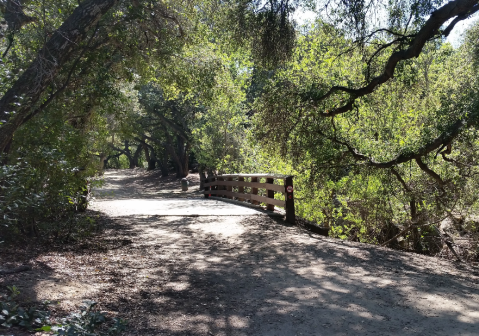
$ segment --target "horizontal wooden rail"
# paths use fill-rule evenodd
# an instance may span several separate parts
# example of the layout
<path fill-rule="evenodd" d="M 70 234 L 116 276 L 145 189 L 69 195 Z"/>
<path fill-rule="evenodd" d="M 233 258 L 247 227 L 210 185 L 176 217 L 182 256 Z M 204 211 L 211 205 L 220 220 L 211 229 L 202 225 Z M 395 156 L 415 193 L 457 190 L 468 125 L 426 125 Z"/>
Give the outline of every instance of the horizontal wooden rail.
<path fill-rule="evenodd" d="M 233 181 L 214 181 L 212 182 L 206 183 L 205 182 L 204 187 L 218 186 L 238 186 L 255 188 L 271 190 L 284 193 L 285 191 L 284 186 L 282 185 L 255 182 Z"/>
<path fill-rule="evenodd" d="M 211 190 L 209 194 L 213 196 L 214 195 L 223 196 L 227 196 L 245 199 L 246 200 L 254 200 L 263 203 L 270 204 L 282 207 L 284 208 L 285 206 L 285 201 L 275 199 L 257 195 L 251 194 L 238 193 L 224 190 Z"/>
<path fill-rule="evenodd" d="M 295 220 L 295 216 L 293 190 L 293 176 L 288 175 L 268 174 L 226 174 L 208 178 L 204 180 L 204 193 L 206 198 L 213 196 L 226 197 L 232 199 L 236 199 L 240 201 L 248 201 L 253 204 L 258 204 L 262 203 L 266 204 L 267 210 L 274 211 L 274 206 L 283 207 L 286 211 L 286 220 L 294 224 Z M 283 193 L 285 200 L 279 200 L 274 198 L 276 192 Z M 265 189 L 267 197 L 258 195 L 258 189 Z M 274 184 L 274 180 L 283 180 L 283 185 Z M 261 179 L 266 179 L 266 183 L 260 182 Z M 233 188 L 237 188 L 238 191 L 233 191 Z M 244 188 L 250 188 L 247 190 Z"/>

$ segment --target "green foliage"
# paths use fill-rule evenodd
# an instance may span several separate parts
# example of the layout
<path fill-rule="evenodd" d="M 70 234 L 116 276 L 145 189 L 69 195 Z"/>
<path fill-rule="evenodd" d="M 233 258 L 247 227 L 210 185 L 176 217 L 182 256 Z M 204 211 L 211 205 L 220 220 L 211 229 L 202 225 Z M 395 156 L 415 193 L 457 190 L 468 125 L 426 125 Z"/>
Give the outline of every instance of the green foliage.
<path fill-rule="evenodd" d="M 61 320 L 60 324 L 52 327 L 42 328 L 42 330 L 50 331 L 50 330 L 54 331 L 56 335 L 75 336 L 108 336 L 117 335 L 126 330 L 126 321 L 116 318 L 113 319 L 113 325 L 106 329 L 105 325 L 107 321 L 106 313 L 98 311 L 96 302 L 92 301 L 85 301 L 85 305 L 82 306 L 79 313 L 73 313 L 69 316 Z"/>
<path fill-rule="evenodd" d="M 360 87 L 382 73 L 390 54 L 406 49 L 434 10 L 443 5 L 441 1 L 390 1 L 381 6 L 371 6 L 360 0 L 329 2 L 324 11 L 329 19 L 297 30 L 292 15 L 297 8 L 315 8 L 313 1 L 260 1 L 242 0 L 230 2 L 204 1 L 122 1 L 118 2 L 71 52 L 70 57 L 56 73 L 38 102 L 29 107 L 28 121 L 18 129 L 0 171 L 0 222 L 3 232 L 60 236 L 66 237 L 92 229 L 91 221 L 80 223 L 74 213 L 86 207 L 87 185 L 106 161 L 108 167 L 125 168 L 140 166 L 146 160 L 150 169 L 159 166 L 165 176 L 175 167 L 178 177 L 188 174 L 188 163 L 197 164 L 208 173 L 245 172 L 274 172 L 294 175 L 298 215 L 330 227 L 334 236 L 372 243 L 383 243 L 407 226 L 414 228 L 405 233 L 403 247 L 432 252 L 435 248 L 428 238 L 445 217 L 466 217 L 477 210 L 478 154 L 479 87 L 477 82 L 478 28 L 470 30 L 463 46 L 457 50 L 437 39 L 429 41 L 416 58 L 399 62 L 394 70 L 394 77 L 360 98 L 345 92 Z M 10 89 L 51 35 L 77 7 L 77 1 L 24 1 L 24 12 L 37 20 L 1 37 L 0 96 Z M 353 105 L 348 112 L 331 118 L 328 113 L 349 102 Z M 1 127 L 15 113 L 2 110 Z M 468 235 L 476 231 L 476 224 L 467 224 Z M 347 89 L 329 94 L 329 89 L 339 86 Z M 427 150 L 432 142 L 438 144 L 434 150 Z M 458 133 L 450 140 L 447 136 Z"/>
<path fill-rule="evenodd" d="M 44 325 L 50 323 L 49 318 L 50 313 L 47 311 L 39 310 L 35 307 L 31 307 L 27 309 L 21 308 L 14 300 L 16 296 L 20 293 L 14 285 L 8 288 L 10 295 L 3 297 L 0 303 L 0 326 L 5 328 L 20 327 L 31 331 Z"/>
<path fill-rule="evenodd" d="M 57 237 L 67 237 L 86 229 L 92 225 L 83 218 L 75 217 L 74 213 L 83 210 L 87 200 L 89 186 L 85 175 L 85 171 L 81 171 L 66 160 L 65 155 L 57 150 L 48 150 L 44 148 L 37 148 L 36 152 L 30 152 L 28 156 L 17 160 L 16 164 L 0 166 L 1 191 L 0 198 L 0 216 L 1 232 L 10 234 L 21 233 L 29 235 L 35 235 L 44 234 L 48 236 L 52 234 Z"/>
<path fill-rule="evenodd" d="M 439 238 L 431 240 L 436 233 L 434 226 L 451 217 L 467 217 L 477 206 L 477 197 L 473 190 L 478 187 L 476 177 L 478 166 L 477 102 L 478 85 L 470 46 L 455 50 L 448 45 L 429 44 L 417 59 L 400 63 L 393 79 L 382 85 L 372 93 L 356 102 L 352 111 L 333 118 L 323 115 L 338 106 L 343 105 L 347 96 L 335 93 L 316 105 L 316 98 L 322 96 L 334 85 L 350 86 L 373 74 L 374 67 L 364 68 L 364 60 L 375 48 L 355 48 L 340 30 L 319 21 L 299 42 L 292 61 L 276 72 L 263 88 L 263 93 L 255 100 L 255 137 L 270 155 L 274 155 L 289 163 L 289 169 L 274 165 L 263 172 L 290 173 L 295 175 L 295 194 L 298 201 L 297 214 L 331 228 L 331 235 L 371 243 L 383 243 L 413 223 L 415 227 L 404 234 L 402 247 L 435 254 L 442 244 Z M 413 156 L 409 162 L 383 167 L 379 164 L 413 153 L 420 153 L 426 144 L 434 142 L 449 131 L 458 121 L 465 120 L 466 126 L 452 142 L 433 152 Z M 379 55 L 378 60 L 388 55 Z"/>
<path fill-rule="evenodd" d="M 68 317 L 62 318 L 56 323 L 52 325 L 52 321 L 50 321 L 50 312 L 47 310 L 41 310 L 36 307 L 32 307 L 25 309 L 19 306 L 15 301 L 15 297 L 20 293 L 16 287 L 8 287 L 10 294 L 0 301 L 0 326 L 4 328 L 18 327 L 30 331 L 41 331 L 52 332 L 57 335 L 74 336 L 110 336 L 117 335 L 126 330 L 126 321 L 118 318 L 113 318 L 111 322 L 107 317 L 105 313 L 98 310 L 96 301 L 86 301 L 78 313 L 71 313 Z"/>
<path fill-rule="evenodd" d="M 267 68 L 272 68 L 282 64 L 291 58 L 296 38 L 295 22 L 292 20 L 291 15 L 295 10 L 295 2 L 272 0 L 267 4 L 258 1 L 244 0 L 238 2 L 233 8 L 230 13 L 230 20 L 234 23 L 233 28 L 235 38 L 240 44 L 248 41 L 251 45 L 252 55 L 258 64 L 260 64 Z"/>

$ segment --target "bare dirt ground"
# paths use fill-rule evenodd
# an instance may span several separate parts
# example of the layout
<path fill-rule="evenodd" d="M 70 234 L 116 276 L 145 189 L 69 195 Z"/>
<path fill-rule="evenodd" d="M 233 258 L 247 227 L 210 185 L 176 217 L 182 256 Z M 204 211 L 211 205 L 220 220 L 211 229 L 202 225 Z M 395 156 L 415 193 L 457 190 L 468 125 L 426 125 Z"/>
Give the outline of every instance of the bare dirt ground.
<path fill-rule="evenodd" d="M 21 287 L 23 301 L 38 301 L 47 299 L 56 302 L 57 311 L 71 310 L 86 298 L 101 302 L 102 310 L 127 319 L 130 326 L 127 335 L 349 335 L 479 335 L 479 273 L 477 269 L 436 258 L 400 252 L 364 244 L 343 241 L 314 235 L 266 215 L 224 216 L 160 216 L 136 214 L 115 217 L 110 208 L 104 210 L 109 216 L 102 214 L 102 201 L 137 199 L 171 199 L 171 195 L 191 199 L 200 199 L 194 183 L 187 194 L 181 193 L 178 180 L 166 179 L 139 171 L 114 171 L 107 174 L 103 194 L 98 195 L 90 214 L 105 222 L 106 229 L 93 239 L 72 246 L 13 248 L 1 250 L 0 261 L 11 266 L 27 263 L 33 266 L 32 271 L 0 277 L 1 288 L 14 284 Z"/>

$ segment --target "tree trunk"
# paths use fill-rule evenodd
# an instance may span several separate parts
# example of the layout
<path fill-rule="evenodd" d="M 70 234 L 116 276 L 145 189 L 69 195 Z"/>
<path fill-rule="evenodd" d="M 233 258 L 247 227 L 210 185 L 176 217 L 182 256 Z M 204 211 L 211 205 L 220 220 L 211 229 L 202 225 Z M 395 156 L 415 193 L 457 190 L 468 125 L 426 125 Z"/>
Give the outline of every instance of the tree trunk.
<path fill-rule="evenodd" d="M 0 152 L 4 152 L 14 133 L 30 115 L 34 106 L 61 69 L 70 58 L 72 53 L 82 40 L 86 38 L 88 32 L 110 8 L 114 6 L 118 0 L 86 0 L 80 4 L 45 44 L 35 59 L 19 78 L 0 100 L 0 114 L 5 121 L 0 127 Z"/>
<path fill-rule="evenodd" d="M 179 155 L 175 149 L 171 144 L 165 143 L 165 147 L 170 154 L 175 166 L 176 173 L 176 177 L 178 178 L 182 178 L 187 176 L 188 174 L 188 170 L 185 175 L 184 173 L 184 169 L 185 165 L 183 156 Z M 188 166 L 188 162 L 186 162 L 186 169 Z M 179 147 L 178 145 L 177 148 Z"/>
<path fill-rule="evenodd" d="M 150 170 L 154 170 L 156 167 L 156 160 L 148 160 L 148 168 L 149 172 Z"/>
<path fill-rule="evenodd" d="M 422 252 L 423 250 L 421 242 L 421 235 L 417 227 L 413 227 L 411 233 L 413 249 L 417 252 Z M 417 212 L 417 203 L 415 199 L 416 198 L 412 198 L 410 202 L 410 207 L 411 219 L 412 223 L 419 224 L 420 224 L 418 219 L 419 215 Z"/>
<path fill-rule="evenodd" d="M 135 169 L 133 168 L 139 167 L 139 159 L 142 149 L 142 144 L 139 144 L 133 156 L 127 156 L 130 162 L 129 167 L 130 165 L 130 169 Z"/>
<path fill-rule="evenodd" d="M 12 137 L 8 142 L 6 146 L 3 151 L 3 158 L 2 155 L 2 151 L 0 151 L 0 156 L 2 159 L 1 164 L 3 165 L 7 165 L 8 163 L 8 158 L 9 160 L 8 154 L 10 151 L 10 150 L 12 143 L 12 139 L 13 141 Z"/>
<path fill-rule="evenodd" d="M 165 177 L 169 175 L 168 162 L 168 157 L 166 153 L 160 158 L 155 161 L 157 162 L 162 174 L 162 177 Z"/>
<path fill-rule="evenodd" d="M 178 135 L 177 138 L 177 154 L 178 158 L 177 163 L 177 176 L 178 178 L 182 178 L 188 176 L 189 172 L 188 165 L 188 149 L 186 144 L 185 146 L 185 142 L 184 138 Z"/>
<path fill-rule="evenodd" d="M 104 153 L 100 153 L 99 158 L 99 171 L 100 175 L 103 175 L 104 170 L 106 161 L 107 159 L 107 155 Z"/>
<path fill-rule="evenodd" d="M 156 163 L 155 154 L 153 148 L 151 151 L 151 155 L 150 157 L 150 152 L 148 146 L 143 146 L 144 151 L 145 153 L 145 157 L 148 163 L 148 167 L 147 169 L 148 171 L 153 170 L 156 168 Z"/>

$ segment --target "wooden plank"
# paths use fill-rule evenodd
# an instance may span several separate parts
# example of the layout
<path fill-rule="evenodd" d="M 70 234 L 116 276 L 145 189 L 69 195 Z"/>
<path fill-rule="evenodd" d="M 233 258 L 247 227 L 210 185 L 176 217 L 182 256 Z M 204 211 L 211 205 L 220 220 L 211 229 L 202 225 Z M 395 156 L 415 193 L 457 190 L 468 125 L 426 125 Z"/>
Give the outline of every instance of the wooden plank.
<path fill-rule="evenodd" d="M 224 186 L 235 186 L 242 187 L 244 191 L 244 188 L 244 187 L 248 187 L 262 189 L 273 190 L 279 192 L 285 193 L 284 186 L 282 185 L 263 183 L 256 182 L 238 181 L 214 181 L 210 182 L 204 183 L 204 187 L 210 187 L 219 185 Z"/>
<path fill-rule="evenodd" d="M 258 188 L 255 188 L 253 185 L 251 188 L 251 195 L 253 196 L 258 194 Z M 251 177 L 251 182 L 253 183 L 257 183 L 258 181 L 258 177 Z M 253 197 L 250 199 L 252 200 L 252 204 L 258 205 L 259 203 L 258 201 L 253 199 Z"/>
<path fill-rule="evenodd" d="M 212 195 L 223 196 L 227 196 L 240 198 L 241 197 L 248 200 L 251 199 L 251 195 L 249 194 L 240 194 L 235 192 L 224 190 L 213 190 L 209 191 L 211 194 Z"/>
<path fill-rule="evenodd" d="M 267 178 L 280 179 L 284 179 L 288 177 L 293 177 L 292 175 L 274 174 L 225 174 L 220 176 L 229 177 L 250 177 Z"/>
<path fill-rule="evenodd" d="M 207 187 L 216 186 L 218 181 L 215 180 L 215 178 L 210 178 L 212 179 L 206 179 L 205 181 L 209 181 L 204 183 L 204 187 Z M 213 179 L 213 181 L 210 181 L 208 180 L 210 180 Z"/>
<path fill-rule="evenodd" d="M 285 207 L 285 201 L 275 199 L 261 196 L 257 195 L 251 195 L 252 202 L 253 201 L 259 202 L 263 203 L 270 204 L 282 207 Z"/>
<path fill-rule="evenodd" d="M 260 189 L 274 190 L 275 191 L 284 193 L 284 186 L 282 185 L 273 184 L 256 182 L 238 181 L 216 181 L 214 185 L 229 186 L 248 187 Z M 210 186 L 209 182 L 208 184 L 205 184 L 205 186 Z"/>
<path fill-rule="evenodd" d="M 231 185 L 227 185 L 226 188 L 227 191 L 232 192 L 232 187 Z M 227 177 L 227 181 L 230 182 L 234 181 L 233 180 L 233 177 Z M 230 196 L 227 198 L 231 199 L 234 198 Z"/>
<path fill-rule="evenodd" d="M 212 191 L 208 191 L 213 197 L 213 195 L 222 196 L 228 196 L 240 198 L 241 197 L 250 200 L 250 199 L 256 202 L 256 204 L 262 203 L 271 204 L 285 208 L 285 201 L 275 199 L 261 196 L 257 195 L 246 194 L 242 194 L 225 190 L 210 190 Z"/>

